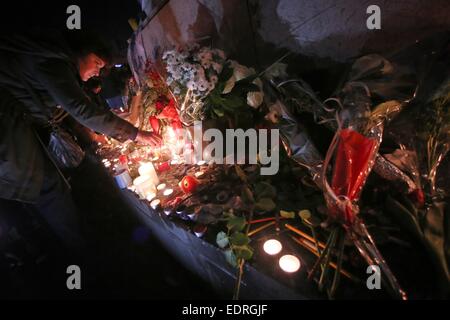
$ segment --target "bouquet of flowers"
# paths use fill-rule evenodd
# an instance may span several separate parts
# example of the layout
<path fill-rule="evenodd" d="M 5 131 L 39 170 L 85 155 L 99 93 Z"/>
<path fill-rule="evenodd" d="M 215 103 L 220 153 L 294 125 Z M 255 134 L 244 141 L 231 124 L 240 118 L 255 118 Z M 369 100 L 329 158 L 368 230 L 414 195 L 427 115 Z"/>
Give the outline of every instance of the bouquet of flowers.
<path fill-rule="evenodd" d="M 181 120 L 186 125 L 190 125 L 197 120 L 213 119 L 220 118 L 225 116 L 236 119 L 244 114 L 248 117 L 252 107 L 257 109 L 261 104 L 263 99 L 262 84 L 254 70 L 241 65 L 234 61 L 228 60 L 223 50 L 200 47 L 195 44 L 182 49 L 166 51 L 163 55 L 163 59 L 166 64 L 167 76 L 166 82 L 174 95 L 178 97 L 178 108 Z"/>
<path fill-rule="evenodd" d="M 169 126 L 175 130 L 181 127 L 181 122 L 176 109 L 174 98 L 171 96 L 167 86 L 163 78 L 156 69 L 151 62 L 147 62 L 146 72 L 145 87 L 143 91 L 143 100 L 140 118 L 140 127 L 144 130 L 151 130 L 159 134 L 162 134 L 165 128 Z"/>

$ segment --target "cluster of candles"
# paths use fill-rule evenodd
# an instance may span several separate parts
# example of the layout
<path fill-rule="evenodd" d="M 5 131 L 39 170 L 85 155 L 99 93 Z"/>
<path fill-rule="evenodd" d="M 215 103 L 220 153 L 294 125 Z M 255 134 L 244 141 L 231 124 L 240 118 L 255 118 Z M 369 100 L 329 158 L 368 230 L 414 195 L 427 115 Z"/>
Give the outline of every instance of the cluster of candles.
<path fill-rule="evenodd" d="M 292 273 L 298 271 L 301 266 L 300 260 L 296 256 L 292 255 L 283 255 L 279 260 L 279 265 L 282 270 L 288 273 Z M 280 241 L 273 239 L 269 239 L 263 244 L 263 249 L 267 254 L 272 255 L 276 255 L 282 251 L 282 245 Z"/>

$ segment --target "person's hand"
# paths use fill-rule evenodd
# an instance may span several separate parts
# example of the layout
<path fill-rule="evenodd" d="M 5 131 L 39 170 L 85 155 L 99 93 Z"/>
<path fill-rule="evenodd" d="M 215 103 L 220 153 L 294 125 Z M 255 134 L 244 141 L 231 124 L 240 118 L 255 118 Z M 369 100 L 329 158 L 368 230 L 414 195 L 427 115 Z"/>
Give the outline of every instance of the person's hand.
<path fill-rule="evenodd" d="M 162 141 L 161 137 L 157 134 L 152 132 L 139 130 L 137 135 L 135 141 L 141 144 L 153 146 L 158 146 L 160 145 Z"/>

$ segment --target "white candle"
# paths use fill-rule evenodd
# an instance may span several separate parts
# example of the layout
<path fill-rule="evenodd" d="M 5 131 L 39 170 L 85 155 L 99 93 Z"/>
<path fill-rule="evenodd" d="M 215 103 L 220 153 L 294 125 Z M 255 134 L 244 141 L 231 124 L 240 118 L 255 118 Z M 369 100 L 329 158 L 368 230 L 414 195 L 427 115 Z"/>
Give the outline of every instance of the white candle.
<path fill-rule="evenodd" d="M 300 260 L 296 257 L 292 255 L 285 255 L 281 257 L 279 261 L 279 264 L 282 270 L 286 272 L 291 273 L 295 272 L 299 270 L 301 265 L 300 262 Z"/>
<path fill-rule="evenodd" d="M 160 191 L 164 189 L 165 189 L 166 185 L 165 183 L 162 183 L 157 186 L 157 190 Z"/>
<path fill-rule="evenodd" d="M 146 195 L 151 192 L 156 193 L 156 188 L 154 184 L 151 179 L 147 176 L 140 176 L 135 179 L 134 178 L 133 185 L 134 185 L 139 196 L 143 197 L 141 198 L 146 198 Z"/>
<path fill-rule="evenodd" d="M 278 240 L 273 239 L 269 239 L 271 240 L 268 240 L 264 243 L 263 248 L 266 253 L 270 255 L 275 255 L 279 253 L 282 249 L 282 245 L 281 244 Z"/>
<path fill-rule="evenodd" d="M 157 195 L 153 192 L 149 192 L 149 194 L 148 192 L 146 198 L 148 201 L 152 201 L 156 196 Z"/>
<path fill-rule="evenodd" d="M 146 162 L 148 163 L 142 163 L 140 167 L 138 169 L 140 176 L 145 176 L 149 177 L 152 181 L 154 185 L 158 185 L 159 183 L 159 179 L 155 169 L 152 163 L 150 162 Z"/>
<path fill-rule="evenodd" d="M 173 189 L 167 188 L 169 189 L 164 190 L 163 194 L 164 196 L 168 196 L 172 194 L 173 193 Z"/>

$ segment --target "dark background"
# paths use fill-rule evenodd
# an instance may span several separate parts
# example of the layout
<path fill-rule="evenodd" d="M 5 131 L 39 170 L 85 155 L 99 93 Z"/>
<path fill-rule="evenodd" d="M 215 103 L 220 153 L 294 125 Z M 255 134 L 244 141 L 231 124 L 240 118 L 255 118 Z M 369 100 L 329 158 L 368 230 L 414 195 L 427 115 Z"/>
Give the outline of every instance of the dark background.
<path fill-rule="evenodd" d="M 43 1 L 9 1 L 7 4 L 3 1 L 0 13 L 0 32 L 5 33 L 25 31 L 30 30 L 37 27 L 63 30 L 67 29 L 66 24 L 66 20 L 71 15 L 66 13 L 67 7 L 71 5 L 78 5 L 81 10 L 81 30 L 87 30 L 92 31 L 100 35 L 106 39 L 112 44 L 117 54 L 122 55 L 126 55 L 127 44 L 127 40 L 131 35 L 133 31 L 128 23 L 128 18 L 135 18 L 138 22 L 142 15 L 138 1 L 130 0 L 113 1 L 99 0 L 64 0 L 52 1 L 47 0 Z"/>

